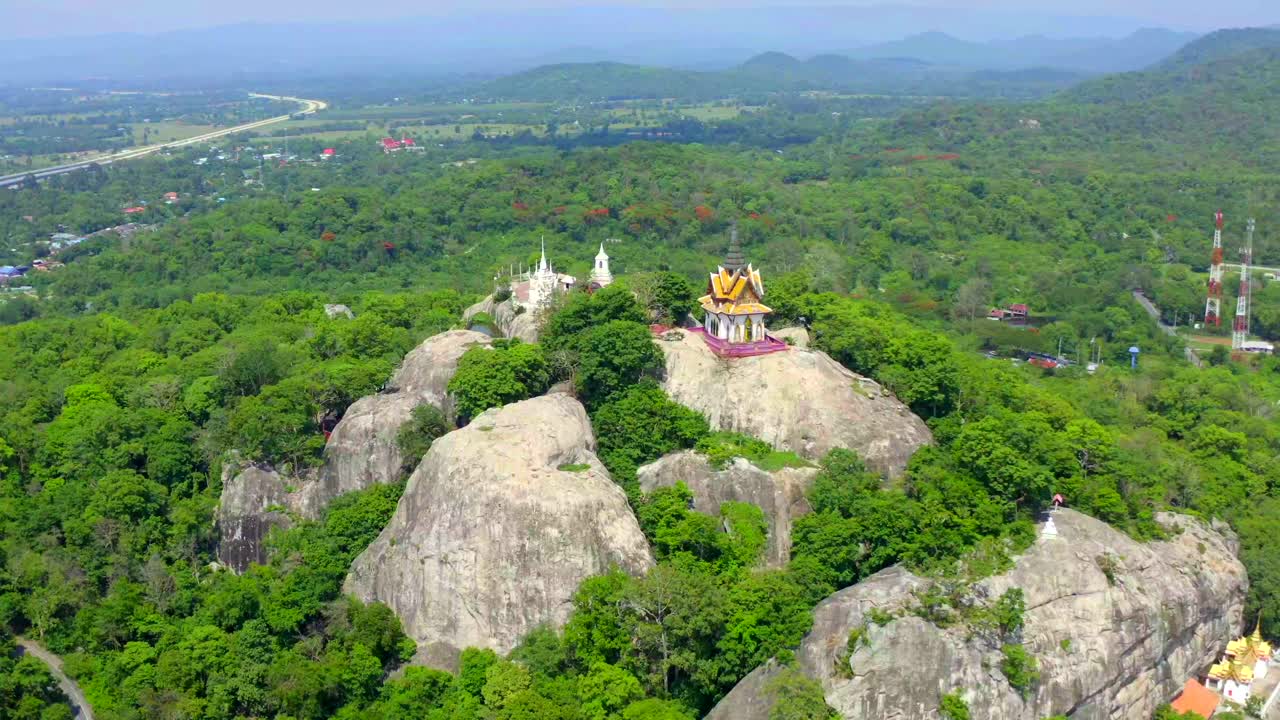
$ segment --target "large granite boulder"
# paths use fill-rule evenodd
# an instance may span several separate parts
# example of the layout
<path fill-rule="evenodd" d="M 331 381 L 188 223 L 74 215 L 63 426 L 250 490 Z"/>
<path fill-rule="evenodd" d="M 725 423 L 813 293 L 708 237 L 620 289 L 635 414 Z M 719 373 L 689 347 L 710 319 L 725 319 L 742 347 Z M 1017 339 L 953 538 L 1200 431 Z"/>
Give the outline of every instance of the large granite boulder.
<path fill-rule="evenodd" d="M 303 483 L 297 510 L 306 517 L 317 517 L 332 498 L 345 493 L 400 480 L 403 461 L 397 442 L 398 432 L 419 404 L 433 405 L 452 417 L 453 409 L 447 388 L 461 356 L 473 346 L 490 344 L 491 339 L 482 333 L 465 330 L 452 330 L 431 337 L 408 353 L 382 393 L 364 397 L 352 404 L 332 432 L 324 451 L 324 463 L 317 476 L 317 482 Z"/>
<path fill-rule="evenodd" d="M 263 541 L 273 527 L 287 527 L 290 521 L 286 513 L 288 495 L 286 482 L 273 468 L 260 465 L 239 465 L 234 459 L 223 466 L 221 498 L 214 518 L 221 535 L 217 555 L 220 562 L 238 572 L 245 570 L 253 563 L 263 563 L 267 559 Z"/>
<path fill-rule="evenodd" d="M 1174 534 L 1166 541 L 1139 543 L 1100 521 L 1067 509 L 1054 513 L 1057 537 L 1045 536 L 1018 558 L 1010 571 L 977 584 L 974 596 L 990 601 L 1014 586 L 1024 590 L 1026 606 L 1023 642 L 1038 661 L 1041 676 L 1025 696 L 1010 686 L 1001 670 L 1002 657 L 997 643 L 960 625 L 944 629 L 903 610 L 915 603 L 911 593 L 928 582 L 896 566 L 832 595 L 815 609 L 814 625 L 796 653 L 799 669 L 822 684 L 828 703 L 847 718 L 882 720 L 905 718 L 936 719 L 941 695 L 958 691 L 969 705 L 972 717 L 987 720 L 1036 720 L 1060 714 L 1079 720 L 1125 720 L 1148 717 L 1221 653 L 1228 638 L 1240 631 L 1247 577 L 1235 554 L 1235 539 L 1186 516 L 1163 514 L 1159 521 Z M 771 663 L 751 673 L 708 714 L 711 720 L 765 720 L 773 703 L 766 687 L 779 668 Z M 872 608 L 896 617 L 883 625 L 872 622 Z M 849 653 L 849 637 L 852 630 L 861 630 L 863 640 Z"/>
<path fill-rule="evenodd" d="M 469 307 L 463 314 L 464 321 L 469 321 L 481 312 L 490 316 L 497 327 L 495 328 L 504 338 L 517 338 L 528 343 L 538 343 L 540 328 L 540 313 L 536 311 L 526 311 L 512 298 L 497 302 L 492 294 L 480 302 Z"/>
<path fill-rule="evenodd" d="M 646 492 L 684 482 L 693 494 L 693 510 L 717 517 L 724 502 L 742 502 L 755 505 L 762 510 L 769 524 L 768 542 L 762 560 L 767 567 L 782 567 L 790 559 L 792 522 L 796 518 L 811 511 L 806 495 L 818 470 L 814 468 L 787 468 L 774 472 L 762 470 L 743 458 L 734 458 L 722 469 L 715 469 L 705 456 L 693 451 L 681 451 L 639 468 L 637 474 L 640 487 Z"/>
<path fill-rule="evenodd" d="M 933 440 L 927 426 L 894 396 L 873 381 L 849 371 L 822 352 L 796 348 L 754 357 L 723 359 L 709 349 L 699 334 L 674 329 L 668 338 L 655 341 L 666 357 L 663 387 L 672 399 L 705 415 L 714 429 L 741 432 L 817 461 L 834 447 L 856 450 L 869 467 L 890 477 L 901 474 L 914 451 Z"/>
<path fill-rule="evenodd" d="M 394 516 L 379 537 L 355 560 L 344 589 L 367 601 L 378 600 L 390 606 L 419 645 L 418 662 L 441 668 L 454 668 L 460 650 L 471 645 L 507 653 L 528 631 L 541 624 L 563 625 L 571 610 L 571 597 L 583 579 L 618 567 L 635 574 L 645 573 L 653 563 L 646 540 L 629 508 L 624 492 L 613 482 L 595 454 L 590 422 L 582 405 L 568 395 L 555 393 L 484 412 L 468 425 L 437 440 L 410 479 Z"/>
<path fill-rule="evenodd" d="M 451 414 L 452 406 L 446 389 L 462 354 L 475 345 L 488 345 L 492 340 L 482 333 L 456 329 L 432 336 L 408 353 L 382 393 L 361 398 L 350 406 L 329 437 L 324 450 L 323 464 L 317 469 L 285 476 L 273 470 L 257 467 L 242 468 L 232 461 L 225 467 L 219 524 L 221 539 L 218 558 L 236 571 L 244 571 L 250 562 L 263 562 L 261 541 L 271 526 L 279 525 L 286 511 L 304 518 L 318 519 L 331 501 L 341 494 L 401 480 L 403 460 L 397 441 L 398 432 L 418 405 L 431 404 Z M 255 509 L 270 506 L 278 509 L 270 514 Z"/>

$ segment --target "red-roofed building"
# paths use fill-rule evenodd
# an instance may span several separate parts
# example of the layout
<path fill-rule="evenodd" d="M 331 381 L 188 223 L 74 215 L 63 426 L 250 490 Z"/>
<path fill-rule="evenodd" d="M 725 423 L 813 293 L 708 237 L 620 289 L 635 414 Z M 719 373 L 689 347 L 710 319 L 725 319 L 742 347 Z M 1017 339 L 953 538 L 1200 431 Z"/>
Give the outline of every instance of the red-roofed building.
<path fill-rule="evenodd" d="M 176 203 L 179 199 L 179 194 L 173 191 L 164 193 L 163 198 L 167 204 L 171 204 Z"/>
<path fill-rule="evenodd" d="M 400 142 L 402 146 L 407 147 L 414 147 L 416 143 L 412 138 L 403 137 Z"/>
<path fill-rule="evenodd" d="M 1208 720 L 1213 716 L 1221 702 L 1220 696 L 1209 690 L 1196 679 L 1190 679 L 1185 683 L 1182 693 L 1171 704 L 1171 708 L 1176 712 L 1182 714 L 1189 712 L 1194 713 Z"/>
<path fill-rule="evenodd" d="M 126 214 L 134 214 L 141 213 L 145 211 L 145 207 L 139 206 L 125 208 L 123 211 Z"/>
<path fill-rule="evenodd" d="M 398 151 L 402 148 L 402 144 L 398 141 L 390 137 L 386 137 L 379 141 L 385 153 L 389 153 Z"/>

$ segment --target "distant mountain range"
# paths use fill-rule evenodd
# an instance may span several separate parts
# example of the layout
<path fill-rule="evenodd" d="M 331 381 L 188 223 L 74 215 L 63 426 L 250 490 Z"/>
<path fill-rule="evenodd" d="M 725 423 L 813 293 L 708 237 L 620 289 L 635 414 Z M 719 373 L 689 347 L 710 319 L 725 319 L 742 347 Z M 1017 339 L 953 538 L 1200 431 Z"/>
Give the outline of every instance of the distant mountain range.
<path fill-rule="evenodd" d="M 1045 65 L 1086 72 L 1134 68 L 1189 39 L 1184 34 L 1165 30 L 1141 31 L 1143 22 L 1125 17 L 1072 17 L 1028 11 L 968 10 L 905 5 L 721 8 L 594 7 L 496 11 L 475 14 L 361 21 L 238 25 L 150 34 L 117 34 L 62 39 L 8 40 L 0 44 L 0 84 L 23 85 L 94 82 L 118 87 L 212 82 L 243 84 L 266 79 L 292 80 L 343 74 L 496 76 L 547 64 L 608 61 L 694 70 L 723 70 L 736 66 L 762 50 L 773 49 L 804 57 L 829 51 L 860 61 L 909 56 L 933 64 L 975 69 L 1008 70 Z M 947 31 L 912 36 L 927 27 Z"/>
<path fill-rule="evenodd" d="M 755 56 L 735 67 L 718 71 L 696 71 L 608 62 L 563 64 L 540 67 L 479 85 L 464 92 L 479 98 L 526 101 L 586 101 L 667 98 L 686 100 L 705 100 L 734 96 L 750 98 L 780 92 L 821 91 L 899 95 L 968 96 L 1015 98 L 1039 97 L 1071 85 L 1088 76 L 1077 72 L 1047 68 L 1011 70 L 978 70 L 934 64 L 910 58 L 856 59 L 830 53 L 803 60 L 776 51 Z"/>
<path fill-rule="evenodd" d="M 1092 37 L 1088 38 L 1058 38 L 1036 35 L 981 43 L 966 41 L 941 32 L 930 32 L 909 36 L 904 39 L 857 48 L 845 54 L 854 59 L 897 58 L 912 58 L 935 64 L 980 69 L 1012 70 L 1039 67 L 1098 73 L 1137 70 L 1158 62 L 1198 36 L 1194 33 L 1149 28 L 1139 30 L 1121 38 Z"/>
<path fill-rule="evenodd" d="M 846 54 L 826 53 L 804 59 L 776 51 L 758 54 L 737 65 L 712 72 L 611 62 L 555 63 L 478 85 L 472 92 L 478 96 L 514 100 L 586 100 L 671 97 L 686 99 L 702 99 L 776 92 L 819 90 L 858 93 L 1026 98 L 1041 96 L 1069 87 L 1094 74 L 1139 70 L 1171 57 L 1197 35 L 1145 28 L 1122 38 L 1054 39 L 1041 36 L 981 43 L 965 41 L 941 32 L 920 33 L 900 40 L 861 47 Z M 589 57 L 591 52 L 579 49 L 580 56 Z"/>

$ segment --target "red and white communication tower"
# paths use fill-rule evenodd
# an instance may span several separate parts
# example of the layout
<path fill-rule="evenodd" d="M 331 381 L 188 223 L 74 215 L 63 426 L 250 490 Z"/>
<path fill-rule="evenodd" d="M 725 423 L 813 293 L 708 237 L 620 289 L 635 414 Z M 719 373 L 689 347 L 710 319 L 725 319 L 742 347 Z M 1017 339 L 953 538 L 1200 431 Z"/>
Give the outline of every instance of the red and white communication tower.
<path fill-rule="evenodd" d="M 1222 231 L 1224 222 L 1223 213 L 1219 210 L 1215 215 L 1215 228 L 1213 240 L 1212 257 L 1209 271 L 1208 290 L 1205 311 L 1205 326 L 1221 326 L 1221 302 L 1223 267 Z"/>
<path fill-rule="evenodd" d="M 1245 246 L 1241 254 L 1241 273 L 1240 288 L 1235 319 L 1233 324 L 1232 345 L 1233 349 L 1240 350 L 1248 339 L 1249 329 L 1249 318 L 1251 294 L 1251 285 L 1249 277 L 1252 253 L 1253 235 L 1255 224 L 1251 217 L 1247 223 Z"/>

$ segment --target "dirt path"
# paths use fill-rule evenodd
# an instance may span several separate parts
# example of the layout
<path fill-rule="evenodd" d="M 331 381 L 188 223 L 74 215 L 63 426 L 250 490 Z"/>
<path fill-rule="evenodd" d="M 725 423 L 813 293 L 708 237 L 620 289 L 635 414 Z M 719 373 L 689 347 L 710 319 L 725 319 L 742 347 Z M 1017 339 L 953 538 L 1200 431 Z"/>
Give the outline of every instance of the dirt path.
<path fill-rule="evenodd" d="M 36 642 L 22 637 L 16 637 L 15 641 L 22 654 L 28 654 L 40 660 L 46 664 L 57 681 L 61 690 L 70 700 L 75 714 L 78 720 L 93 720 L 94 716 L 92 710 L 79 686 L 63 672 L 61 658 L 52 653 Z"/>

